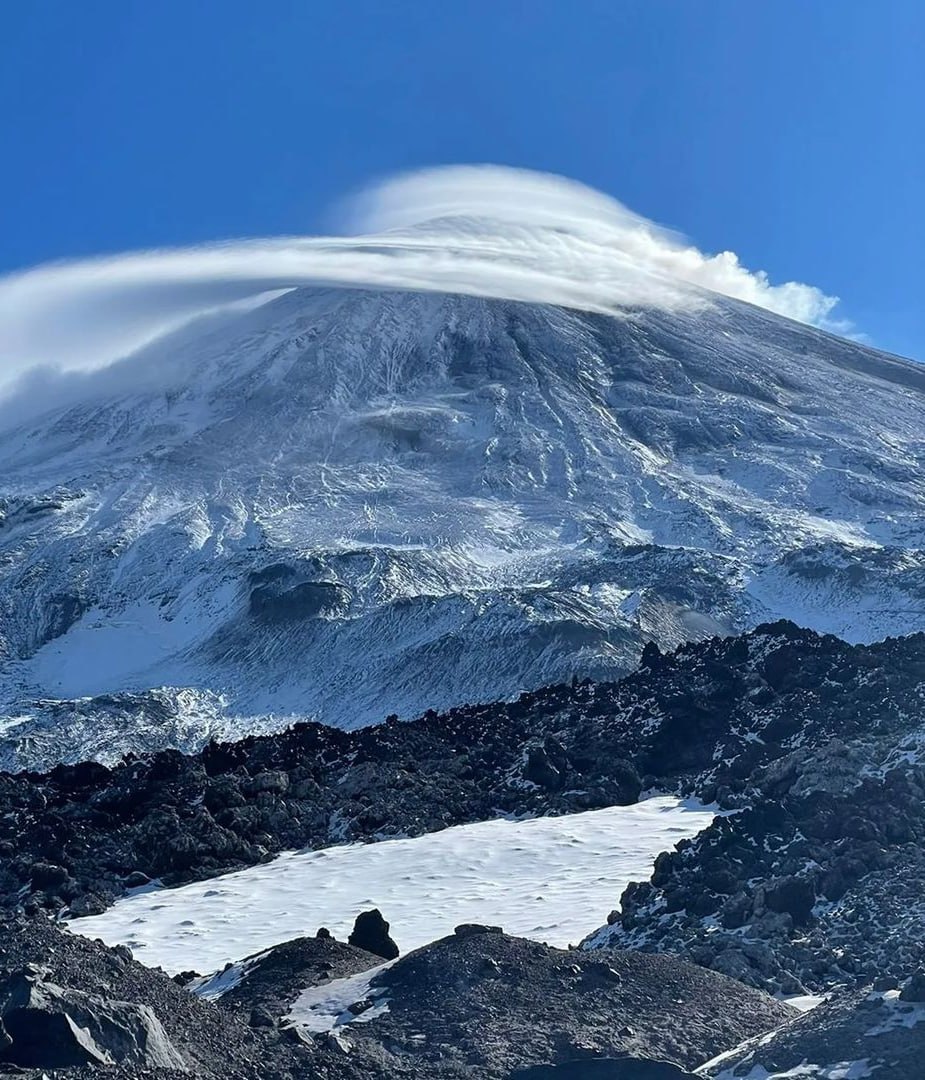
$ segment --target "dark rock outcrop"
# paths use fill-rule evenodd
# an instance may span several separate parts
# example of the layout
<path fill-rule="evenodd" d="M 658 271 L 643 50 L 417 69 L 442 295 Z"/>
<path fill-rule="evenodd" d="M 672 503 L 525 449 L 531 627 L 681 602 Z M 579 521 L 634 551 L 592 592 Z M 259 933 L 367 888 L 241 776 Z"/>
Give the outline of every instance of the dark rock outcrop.
<path fill-rule="evenodd" d="M 675 952 L 753 985 L 789 993 L 868 983 L 881 974 L 903 979 L 925 966 L 925 941 L 920 932 L 925 884 L 925 767 L 920 761 L 925 738 L 925 651 L 918 637 L 855 650 L 784 624 L 728 643 L 723 662 L 691 671 L 692 687 L 700 686 L 703 700 L 716 702 L 722 686 L 735 695 L 725 714 L 725 733 L 716 727 L 722 705 L 699 726 L 712 734 L 702 746 L 691 738 L 677 751 L 702 767 L 685 788 L 738 811 L 657 859 L 650 882 L 630 884 L 613 919 L 585 943 Z M 666 716 L 651 740 L 670 754 L 665 736 L 684 737 L 673 719 Z M 669 676 L 677 658 L 662 657 L 658 669 Z M 736 684 L 751 686 L 747 701 Z"/>
<path fill-rule="evenodd" d="M 595 955 L 559 949 L 499 933 L 453 935 L 406 955 L 370 979 L 369 998 L 387 1003 L 387 1010 L 366 1023 L 348 1023 L 338 1028 L 353 1045 L 353 1057 L 380 1056 L 388 1075 L 508 1077 L 523 1067 L 557 1065 L 567 1077 L 569 1064 L 600 1059 L 623 1059 L 626 1076 L 677 1076 L 745 1039 L 771 1030 L 795 1014 L 788 1006 L 734 981 L 672 957 L 617 952 Z M 656 1061 L 676 1066 L 673 1071 L 653 1072 Z"/>
<path fill-rule="evenodd" d="M 380 958 L 329 939 L 301 938 L 236 964 L 231 987 L 222 973 L 193 985 L 197 993 L 214 994 L 215 1005 L 294 1045 L 310 1046 L 326 1077 L 387 1078 L 504 1080 L 531 1066 L 557 1066 L 566 1077 L 570 1066 L 612 1070 L 588 1075 L 671 1078 L 751 1036 L 764 1034 L 797 1014 L 790 1007 L 731 980 L 672 957 L 614 952 L 592 956 L 512 937 L 490 927 L 462 927 L 463 932 L 437 941 L 384 966 Z"/>
<path fill-rule="evenodd" d="M 471 923 L 464 923 L 455 927 L 454 932 L 455 936 L 466 937 L 488 934 L 499 934 L 503 933 L 503 928 L 499 926 Z"/>
<path fill-rule="evenodd" d="M 0 1051 L 0 1060 L 16 1066 L 56 1069 L 87 1065 L 107 1066 L 117 1064 L 187 1072 L 187 1064 L 172 1044 L 157 1017 L 149 1006 L 106 998 L 76 990 L 63 988 L 42 978 L 40 974 L 27 969 L 8 976 L 0 989 L 0 1015 L 6 1035 L 6 1047 Z"/>
<path fill-rule="evenodd" d="M 925 881 L 925 766 L 919 764 L 924 739 L 925 635 L 859 647 L 778 622 L 742 636 L 683 646 L 672 655 L 649 651 L 644 668 L 616 684 L 573 681 L 504 703 L 427 714 L 410 724 L 391 718 L 377 728 L 347 734 L 307 723 L 275 736 L 211 745 L 194 757 L 168 751 L 108 769 L 96 764 L 61 766 L 46 775 L 0 775 L 0 903 L 47 909 L 97 910 L 129 884 L 153 877 L 172 884 L 259 862 L 281 849 L 425 832 L 505 813 L 564 813 L 636 800 L 643 785 L 694 795 L 736 812 L 657 860 L 651 882 L 630 886 L 610 926 L 593 940 L 673 952 L 757 986 L 791 992 L 868 981 L 882 972 L 902 979 L 925 966 L 925 944 L 916 917 Z"/>
<path fill-rule="evenodd" d="M 113 949 L 60 929 L 43 916 L 0 918 L 0 1033 L 0 1072 L 38 1077 L 66 1068 L 64 1075 L 106 1075 L 118 1080 L 184 1076 L 233 1078 L 237 1080 L 291 1080 L 314 1069 L 314 1057 L 303 1048 L 292 1047 L 273 1030 L 262 1032 L 248 1027 L 246 1020 L 197 998 L 160 971 L 149 969 L 134 961 L 127 949 Z"/>
<path fill-rule="evenodd" d="M 776 1031 L 725 1056 L 713 1066 L 705 1068 L 700 1075 L 717 1080 L 748 1080 L 757 1076 L 856 1077 L 872 1076 L 884 1080 L 912 1080 L 922 1075 L 925 1055 L 925 1006 L 905 999 L 898 990 L 876 991 L 867 988 L 852 992 L 842 992 Z"/>
<path fill-rule="evenodd" d="M 514 1071 L 508 1080 L 697 1080 L 696 1075 L 669 1063 L 629 1057 L 569 1061 L 558 1065 L 542 1065 Z"/>
<path fill-rule="evenodd" d="M 222 972 L 185 982 L 188 989 L 248 1018 L 250 1026 L 273 1026 L 287 1015 L 293 1003 L 302 991 L 310 987 L 332 983 L 378 966 L 382 961 L 381 957 L 336 940 L 329 933 L 325 936 L 305 937 L 294 939 L 242 960 L 236 966 L 238 974 L 230 987 Z"/>
<path fill-rule="evenodd" d="M 352 931 L 348 939 L 348 944 L 356 948 L 388 960 L 398 957 L 400 950 L 389 934 L 390 925 L 384 918 L 378 908 L 360 913 L 357 917 Z"/>

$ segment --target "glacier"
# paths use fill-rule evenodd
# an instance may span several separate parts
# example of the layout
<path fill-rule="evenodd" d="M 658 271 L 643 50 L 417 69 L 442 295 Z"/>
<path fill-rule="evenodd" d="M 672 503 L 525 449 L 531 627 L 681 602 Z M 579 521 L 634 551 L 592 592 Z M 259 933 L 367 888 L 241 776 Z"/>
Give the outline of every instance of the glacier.
<path fill-rule="evenodd" d="M 732 633 L 781 617 L 858 642 L 925 629 L 925 368 L 733 299 L 709 294 L 691 310 L 634 309 L 616 315 L 492 298 L 396 290 L 297 287 L 257 307 L 208 315 L 108 368 L 50 380 L 40 401 L 34 383 L 0 408 L 0 766 L 14 769 L 88 757 L 104 760 L 169 745 L 184 749 L 309 718 L 348 728 L 468 702 L 501 698 L 574 677 L 615 678 L 632 669 L 648 640 L 667 650 L 686 640 Z"/>

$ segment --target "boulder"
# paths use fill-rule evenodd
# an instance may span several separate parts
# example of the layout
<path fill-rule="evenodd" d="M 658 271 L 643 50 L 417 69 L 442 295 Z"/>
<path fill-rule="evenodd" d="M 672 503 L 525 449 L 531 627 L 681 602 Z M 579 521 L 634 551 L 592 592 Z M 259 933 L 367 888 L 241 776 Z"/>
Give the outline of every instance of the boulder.
<path fill-rule="evenodd" d="M 377 908 L 361 913 L 357 916 L 353 929 L 348 939 L 348 943 L 356 948 L 362 949 L 388 960 L 398 958 L 399 949 L 389 934 L 390 925 Z"/>
<path fill-rule="evenodd" d="M 273 1028 L 276 1024 L 276 1018 L 264 1007 L 258 1006 L 251 1010 L 249 1021 L 250 1028 Z"/>
<path fill-rule="evenodd" d="M 816 900 L 815 888 L 812 880 L 807 877 L 791 876 L 769 882 L 765 887 L 765 900 L 767 908 L 774 912 L 789 914 L 796 926 L 808 925 L 812 918 L 812 910 Z"/>
<path fill-rule="evenodd" d="M 70 905 L 70 915 L 75 918 L 102 914 L 106 910 L 107 906 L 105 901 L 95 893 L 85 893 L 73 900 Z"/>
<path fill-rule="evenodd" d="M 921 972 L 917 972 L 910 976 L 903 985 L 899 996 L 901 1000 L 918 1003 L 925 1002 L 925 973 Z"/>
<path fill-rule="evenodd" d="M 10 975 L 0 990 L 0 1017 L 7 1036 L 0 1051 L 0 1060 L 21 1067 L 48 1069 L 88 1066 L 124 1065 L 187 1071 L 186 1063 L 172 1044 L 154 1012 L 146 1005 L 104 999 L 95 995 L 61 987 L 25 971 Z"/>
<path fill-rule="evenodd" d="M 551 791 L 560 791 L 564 786 L 564 779 L 559 769 L 552 763 L 545 748 L 535 746 L 529 748 L 527 752 L 527 759 L 523 772 L 524 780 Z"/>
<path fill-rule="evenodd" d="M 500 926 L 496 926 L 476 923 L 464 923 L 455 927 L 454 934 L 459 937 L 469 937 L 486 934 L 502 934 L 503 930 Z"/>
<path fill-rule="evenodd" d="M 32 867 L 31 884 L 34 889 L 56 889 L 69 882 L 69 874 L 66 869 L 58 865 L 43 861 L 37 861 Z"/>

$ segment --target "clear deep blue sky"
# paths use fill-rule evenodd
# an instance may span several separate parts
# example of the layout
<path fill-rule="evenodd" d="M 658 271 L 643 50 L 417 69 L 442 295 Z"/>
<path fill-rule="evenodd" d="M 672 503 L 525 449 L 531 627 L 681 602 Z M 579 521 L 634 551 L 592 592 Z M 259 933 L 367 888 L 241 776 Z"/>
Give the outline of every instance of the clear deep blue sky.
<path fill-rule="evenodd" d="M 428 164 L 487 161 L 564 173 L 611 193 L 640 213 L 683 231 L 705 250 L 733 249 L 750 269 L 765 268 L 773 280 L 803 279 L 843 298 L 840 311 L 881 347 L 925 359 L 925 62 L 925 4 L 918 0 L 308 0 L 27 0 L 0 7 L 0 272 L 54 258 L 229 237 L 320 230 L 334 200 L 381 174 Z"/>

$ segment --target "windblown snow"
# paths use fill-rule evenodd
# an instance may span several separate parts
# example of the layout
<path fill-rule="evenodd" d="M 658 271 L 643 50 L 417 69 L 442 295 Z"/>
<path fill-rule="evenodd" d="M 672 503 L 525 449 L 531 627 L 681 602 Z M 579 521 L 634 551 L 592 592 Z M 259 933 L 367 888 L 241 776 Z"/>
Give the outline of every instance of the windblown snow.
<path fill-rule="evenodd" d="M 648 880 L 655 855 L 708 826 L 715 813 L 709 807 L 660 796 L 640 803 L 562 817 L 521 820 L 498 819 L 451 828 L 419 837 L 285 854 L 264 865 L 173 889 L 147 891 L 123 898 L 103 914 L 71 921 L 71 929 L 91 938 L 129 945 L 141 962 L 173 973 L 191 969 L 208 973 L 294 937 L 313 934 L 322 925 L 345 941 L 359 912 L 378 906 L 391 924 L 391 933 L 403 953 L 451 933 L 460 922 L 501 924 L 505 931 L 562 947 L 583 938 L 599 915 L 615 907 L 629 880 Z M 237 976 L 233 968 L 202 989 L 208 994 L 224 992 Z"/>

